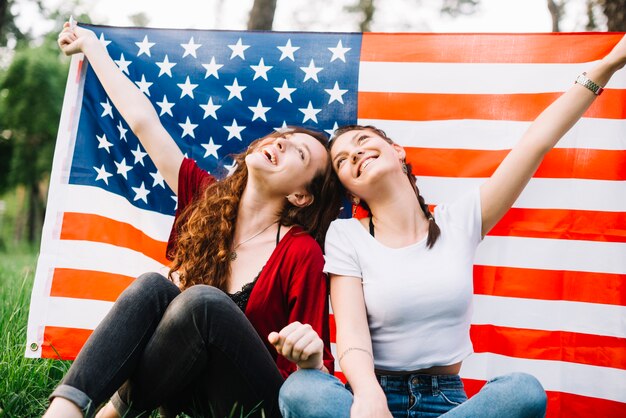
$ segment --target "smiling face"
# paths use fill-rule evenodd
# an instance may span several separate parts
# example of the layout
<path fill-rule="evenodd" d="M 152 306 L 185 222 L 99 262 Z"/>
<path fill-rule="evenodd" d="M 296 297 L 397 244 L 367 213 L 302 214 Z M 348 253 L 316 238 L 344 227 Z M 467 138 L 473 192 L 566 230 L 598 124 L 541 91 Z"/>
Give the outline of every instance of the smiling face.
<path fill-rule="evenodd" d="M 318 140 L 307 134 L 299 132 L 294 132 L 278 136 L 268 137 L 258 142 L 245 158 L 250 176 L 273 192 L 285 196 L 291 195 L 295 193 L 301 194 L 306 193 L 307 186 L 317 174 L 325 170 L 328 163 L 328 155 L 326 149 Z"/>
<path fill-rule="evenodd" d="M 369 129 L 354 129 L 342 133 L 333 140 L 330 153 L 332 164 L 342 184 L 353 194 L 367 200 L 370 195 L 375 195 L 375 188 L 372 187 L 388 173 L 398 173 L 402 175 L 402 162 L 405 157 L 405 152 L 403 148 L 391 142 L 377 133 Z"/>

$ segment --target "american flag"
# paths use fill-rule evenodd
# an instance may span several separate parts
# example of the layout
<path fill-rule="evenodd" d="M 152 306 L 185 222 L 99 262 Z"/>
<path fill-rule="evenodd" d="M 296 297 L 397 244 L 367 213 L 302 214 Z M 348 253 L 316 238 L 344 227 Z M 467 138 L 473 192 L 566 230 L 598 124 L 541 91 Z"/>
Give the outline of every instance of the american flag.
<path fill-rule="evenodd" d="M 609 51 L 622 34 L 418 34 L 296 33 L 172 30 L 91 26 L 119 67 L 151 99 L 163 123 L 183 151 L 211 173 L 221 177 L 233 168 L 229 154 L 242 150 L 250 141 L 284 125 L 302 125 L 331 133 L 334 127 L 350 123 L 375 124 L 406 148 L 425 199 L 434 205 L 449 201 L 488 177 L 539 112 L 570 86 L 576 76 Z M 581 120 L 550 153 L 512 209 L 479 246 L 474 269 L 475 302 L 471 333 L 475 353 L 465 361 L 461 373 L 470 396 L 489 378 L 512 371 L 524 371 L 537 376 L 549 394 L 548 416 L 626 416 L 626 71 L 619 72 Z M 146 271 L 167 271 L 164 252 L 177 201 L 81 56 L 72 60 L 55 156 L 41 250 L 31 302 L 26 356 L 72 359 L 121 291 L 137 276 Z"/>

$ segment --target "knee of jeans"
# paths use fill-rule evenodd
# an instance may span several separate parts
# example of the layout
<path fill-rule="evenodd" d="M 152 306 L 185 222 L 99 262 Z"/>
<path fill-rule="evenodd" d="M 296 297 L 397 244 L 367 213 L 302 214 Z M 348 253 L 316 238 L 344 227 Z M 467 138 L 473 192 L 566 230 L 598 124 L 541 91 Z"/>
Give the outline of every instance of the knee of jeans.
<path fill-rule="evenodd" d="M 507 374 L 506 377 L 510 382 L 511 389 L 520 396 L 520 403 L 524 405 L 524 409 L 527 411 L 528 416 L 541 417 L 545 413 L 547 401 L 547 395 L 539 380 L 530 374 L 519 372 Z"/>
<path fill-rule="evenodd" d="M 343 416 L 341 410 L 349 411 L 351 403 L 351 395 L 335 377 L 319 371 L 318 370 L 297 370 L 289 376 L 281 387 L 279 394 L 279 407 L 284 417 L 305 416 L 328 416 L 326 409 L 335 414 L 329 416 Z"/>
<path fill-rule="evenodd" d="M 171 319 L 179 318 L 184 319 L 200 314 L 205 315 L 209 318 L 214 314 L 218 313 L 222 315 L 226 314 L 232 310 L 238 309 L 237 307 L 225 293 L 215 287 L 206 285 L 194 285 L 181 293 L 172 303 L 168 310 L 168 314 Z"/>
<path fill-rule="evenodd" d="M 121 294 L 126 297 L 132 297 L 137 296 L 141 297 L 154 296 L 159 296 L 164 295 L 173 299 L 180 292 L 176 285 L 159 273 L 153 272 L 149 272 L 141 275 Z"/>

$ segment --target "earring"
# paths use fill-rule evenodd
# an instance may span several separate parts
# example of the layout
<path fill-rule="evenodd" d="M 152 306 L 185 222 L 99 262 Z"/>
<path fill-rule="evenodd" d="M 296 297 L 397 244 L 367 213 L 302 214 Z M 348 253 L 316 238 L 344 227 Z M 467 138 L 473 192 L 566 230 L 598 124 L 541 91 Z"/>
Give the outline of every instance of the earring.
<path fill-rule="evenodd" d="M 408 173 L 408 168 L 405 162 L 403 160 L 402 165 L 402 170 L 405 175 L 409 174 Z"/>
<path fill-rule="evenodd" d="M 354 206 L 358 206 L 360 203 L 360 198 L 355 196 L 353 196 L 352 201 L 352 202 Z"/>

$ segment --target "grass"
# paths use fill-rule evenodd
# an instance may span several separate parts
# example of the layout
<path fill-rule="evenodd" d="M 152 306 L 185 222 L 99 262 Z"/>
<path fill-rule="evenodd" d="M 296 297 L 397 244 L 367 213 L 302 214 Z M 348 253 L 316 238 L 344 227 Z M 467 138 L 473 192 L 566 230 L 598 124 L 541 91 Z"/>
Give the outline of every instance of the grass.
<path fill-rule="evenodd" d="M 0 418 L 21 418 L 41 416 L 47 407 L 47 398 L 70 367 L 71 362 L 45 359 L 30 359 L 24 357 L 29 304 L 36 263 L 36 252 L 21 249 L 10 253 L 0 252 Z M 228 418 L 245 418 L 253 415 L 256 409 L 246 414 L 235 404 Z M 157 417 L 159 413 L 155 412 L 150 416 Z M 189 417 L 184 414 L 180 417 Z"/>
<path fill-rule="evenodd" d="M 0 417 L 30 417 L 41 416 L 47 406 L 47 397 L 70 366 L 68 362 L 40 359 L 28 359 L 24 357 L 29 302 L 36 262 L 35 252 L 22 250 L 18 252 L 0 253 Z"/>

